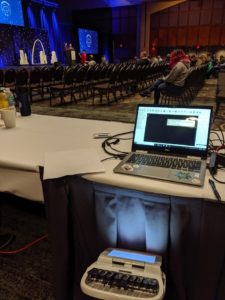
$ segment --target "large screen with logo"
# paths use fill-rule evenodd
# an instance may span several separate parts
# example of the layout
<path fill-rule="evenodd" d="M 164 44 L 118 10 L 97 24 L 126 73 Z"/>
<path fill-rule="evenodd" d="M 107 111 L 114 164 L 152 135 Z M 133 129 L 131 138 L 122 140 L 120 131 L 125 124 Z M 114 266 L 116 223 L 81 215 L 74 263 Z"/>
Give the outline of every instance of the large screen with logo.
<path fill-rule="evenodd" d="M 0 0 L 0 23 L 12 25 L 24 26 L 24 22 L 23 15 L 21 0 Z"/>
<path fill-rule="evenodd" d="M 81 53 L 84 49 L 85 50 L 87 54 L 98 54 L 98 32 L 93 30 L 79 28 L 78 31 L 79 43 L 80 51 Z"/>

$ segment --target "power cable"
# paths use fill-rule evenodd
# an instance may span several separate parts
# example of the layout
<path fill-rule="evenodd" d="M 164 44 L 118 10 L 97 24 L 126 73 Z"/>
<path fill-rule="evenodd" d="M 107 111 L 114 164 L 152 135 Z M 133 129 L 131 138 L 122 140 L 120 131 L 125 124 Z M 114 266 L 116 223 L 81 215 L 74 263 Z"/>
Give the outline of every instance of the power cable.
<path fill-rule="evenodd" d="M 10 250 L 6 251 L 2 250 L 1 249 L 0 254 L 17 254 L 26 250 L 32 246 L 47 238 L 48 236 L 48 234 L 46 234 L 37 239 L 29 243 L 18 249 L 14 250 Z"/>

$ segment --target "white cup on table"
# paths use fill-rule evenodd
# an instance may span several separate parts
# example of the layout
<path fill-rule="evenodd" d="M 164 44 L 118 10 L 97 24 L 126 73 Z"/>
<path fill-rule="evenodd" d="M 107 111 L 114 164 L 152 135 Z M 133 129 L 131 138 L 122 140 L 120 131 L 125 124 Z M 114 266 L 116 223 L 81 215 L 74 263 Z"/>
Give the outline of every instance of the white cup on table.
<path fill-rule="evenodd" d="M 2 119 L 4 123 L 6 128 L 15 128 L 16 126 L 16 112 L 14 107 L 10 107 L 8 108 L 4 108 L 0 110 L 1 116 Z"/>

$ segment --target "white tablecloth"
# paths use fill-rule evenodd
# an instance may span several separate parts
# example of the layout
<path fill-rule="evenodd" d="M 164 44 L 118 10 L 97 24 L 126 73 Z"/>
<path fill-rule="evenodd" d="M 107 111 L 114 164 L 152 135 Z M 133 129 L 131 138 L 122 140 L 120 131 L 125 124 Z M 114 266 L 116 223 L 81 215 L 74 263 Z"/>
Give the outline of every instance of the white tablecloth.
<path fill-rule="evenodd" d="M 1 143 L 0 160 L 0 191 L 7 192 L 32 200 L 43 201 L 43 197 L 41 183 L 39 176 L 39 166 L 44 166 L 44 158 L 45 152 L 74 150 L 75 149 L 92 147 L 96 149 L 101 160 L 109 156 L 101 148 L 102 139 L 93 139 L 93 134 L 100 132 L 108 132 L 114 134 L 125 132 L 133 130 L 133 124 L 79 119 L 37 115 L 34 114 L 28 117 L 17 116 L 17 126 L 13 129 L 0 128 Z M 169 182 L 116 174 L 113 173 L 113 168 L 117 165 L 119 161 L 114 159 L 104 161 L 105 173 L 91 174 L 83 175 L 84 178 L 99 183 L 153 193 L 189 197 L 194 197 L 216 199 L 208 183 L 209 174 L 207 170 L 204 187 L 194 187 L 182 184 L 178 184 Z M 115 146 L 119 149 L 130 151 L 131 147 L 131 140 L 124 140 Z M 225 198 L 225 190 L 222 184 L 216 183 L 219 192 L 224 200 Z M 225 175 L 221 174 L 225 181 Z"/>

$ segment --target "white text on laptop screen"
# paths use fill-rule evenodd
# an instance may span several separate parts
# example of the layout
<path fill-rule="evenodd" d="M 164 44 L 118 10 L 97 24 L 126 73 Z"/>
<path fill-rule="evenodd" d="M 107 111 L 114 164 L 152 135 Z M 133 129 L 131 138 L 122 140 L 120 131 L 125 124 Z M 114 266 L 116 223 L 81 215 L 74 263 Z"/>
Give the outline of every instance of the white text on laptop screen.
<path fill-rule="evenodd" d="M 207 149 L 208 138 L 208 134 L 210 123 L 210 109 L 192 108 L 156 107 L 140 106 L 138 111 L 134 139 L 134 143 L 140 145 L 165 147 L 170 148 L 177 147 L 201 150 Z"/>

